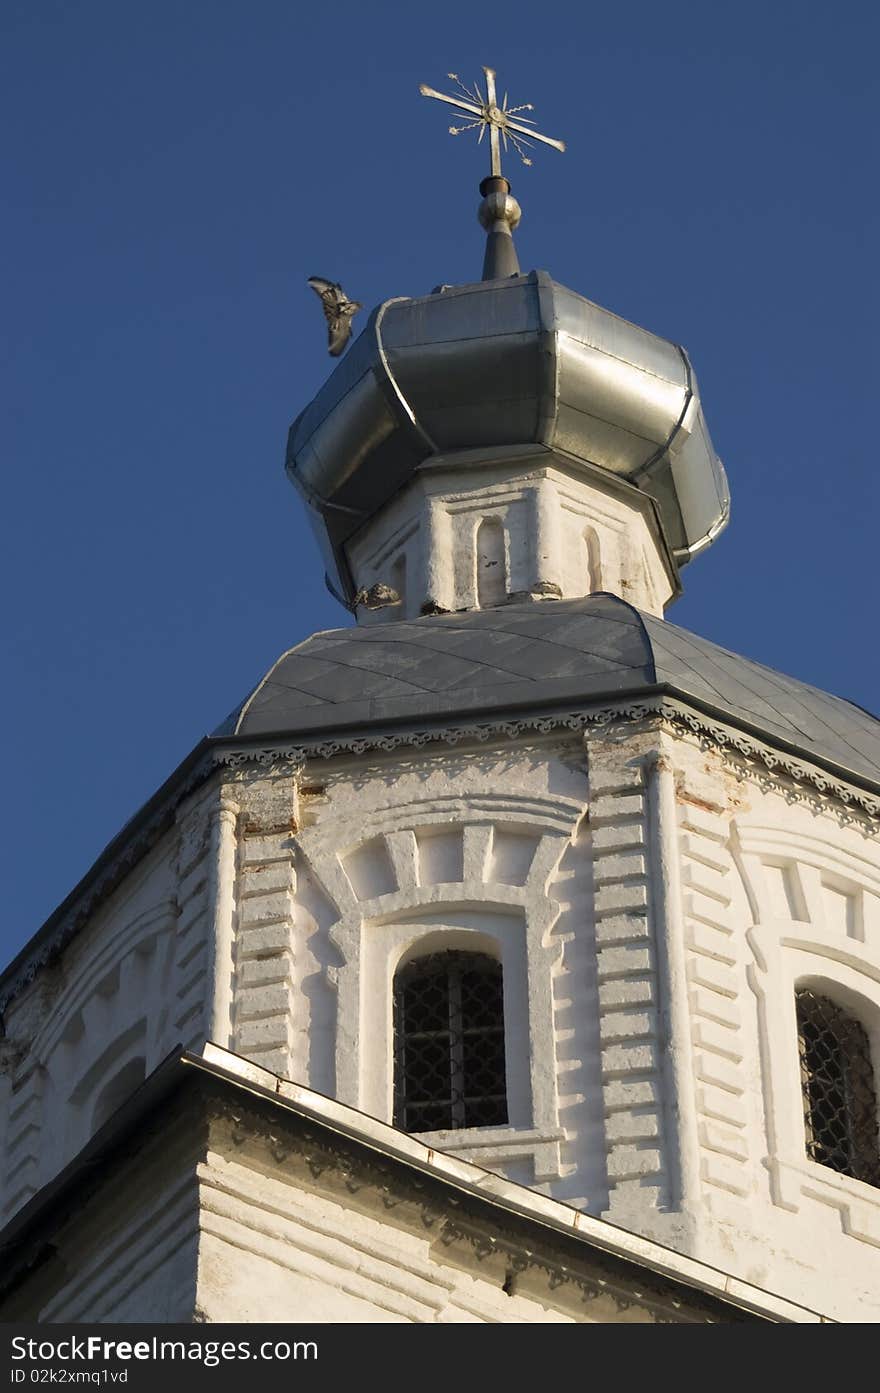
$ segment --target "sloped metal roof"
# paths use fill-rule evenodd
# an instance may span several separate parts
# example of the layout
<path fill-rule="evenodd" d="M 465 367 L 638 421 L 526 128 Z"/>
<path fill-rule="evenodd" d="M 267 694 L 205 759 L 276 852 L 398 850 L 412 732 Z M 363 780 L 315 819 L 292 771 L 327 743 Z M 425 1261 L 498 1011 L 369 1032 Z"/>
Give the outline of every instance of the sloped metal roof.
<path fill-rule="evenodd" d="M 586 705 L 661 686 L 805 755 L 880 784 L 880 721 L 852 703 L 784 675 L 639 611 L 615 596 L 602 594 L 572 601 L 535 603 L 318 633 L 283 655 L 216 736 L 316 735 L 325 730 L 369 724 L 472 717 L 570 702 Z"/>
<path fill-rule="evenodd" d="M 319 745 L 324 736 L 400 733 L 533 715 L 587 711 L 620 698 L 667 692 L 727 723 L 855 783 L 880 789 L 880 720 L 855 705 L 723 649 L 659 619 L 643 615 L 621 599 L 603 594 L 577 600 L 507 605 L 495 609 L 318 633 L 283 655 L 240 707 L 192 752 L 104 850 L 89 871 L 0 976 L 0 1011 L 31 980 L 35 971 L 75 935 L 88 916 L 171 823 L 178 800 L 210 772 L 213 758 L 241 743 L 259 747 L 270 738 Z"/>

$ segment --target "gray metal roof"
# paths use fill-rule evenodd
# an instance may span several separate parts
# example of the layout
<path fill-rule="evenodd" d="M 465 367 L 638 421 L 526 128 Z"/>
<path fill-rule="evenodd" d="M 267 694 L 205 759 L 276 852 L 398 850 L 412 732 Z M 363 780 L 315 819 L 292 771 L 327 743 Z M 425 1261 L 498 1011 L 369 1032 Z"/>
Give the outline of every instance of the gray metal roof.
<path fill-rule="evenodd" d="M 768 739 L 872 782 L 880 783 L 880 721 L 853 704 L 728 651 L 661 620 L 642 614 L 618 597 L 602 594 L 577 600 L 509 605 L 494 609 L 317 633 L 285 654 L 215 736 L 319 735 L 323 731 L 370 724 L 475 717 L 569 702 L 582 706 L 660 686 L 693 700 L 737 724 L 756 728 Z"/>
<path fill-rule="evenodd" d="M 94 910 L 173 822 L 175 806 L 241 743 L 260 750 L 271 735 L 290 743 L 334 745 L 329 736 L 405 734 L 450 725 L 582 710 L 660 690 L 712 713 L 732 726 L 754 730 L 772 747 L 787 749 L 872 791 L 880 787 L 880 721 L 855 705 L 723 649 L 659 619 L 645 616 L 614 595 L 595 595 L 585 599 L 500 606 L 495 609 L 318 633 L 283 655 L 247 699 L 216 732 L 201 742 L 104 850 L 89 871 L 0 976 L 0 1010 L 76 934 Z"/>

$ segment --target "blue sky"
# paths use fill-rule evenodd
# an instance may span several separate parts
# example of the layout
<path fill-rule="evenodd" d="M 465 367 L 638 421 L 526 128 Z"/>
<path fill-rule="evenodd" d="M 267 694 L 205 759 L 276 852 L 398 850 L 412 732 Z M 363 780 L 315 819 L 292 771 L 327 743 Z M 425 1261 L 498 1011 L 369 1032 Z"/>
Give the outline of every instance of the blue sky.
<path fill-rule="evenodd" d="M 316 630 L 350 622 L 325 591 L 316 549 L 282 467 L 287 426 L 329 373 L 321 312 L 305 278 L 328 275 L 367 304 L 479 278 L 483 246 L 475 212 L 485 156 L 469 138 L 450 139 L 444 110 L 418 96 L 418 84 L 495 66 L 513 101 L 534 101 L 541 130 L 568 140 L 568 152 L 540 151 L 532 169 L 509 168 L 525 216 L 517 238 L 520 260 L 689 349 L 733 492 L 733 520 L 723 539 L 685 572 L 686 594 L 669 620 L 878 711 L 876 382 L 878 377 L 876 74 L 880 12 L 873 3 L 689 3 L 406 5 L 380 0 L 306 8 L 289 0 L 78 0 L 6 0 L 0 18 L 0 111 L 4 132 L 2 444 L 7 508 L 3 552 L 6 639 L 5 896 L 0 961 L 31 935 L 123 823 L 286 648 Z"/>

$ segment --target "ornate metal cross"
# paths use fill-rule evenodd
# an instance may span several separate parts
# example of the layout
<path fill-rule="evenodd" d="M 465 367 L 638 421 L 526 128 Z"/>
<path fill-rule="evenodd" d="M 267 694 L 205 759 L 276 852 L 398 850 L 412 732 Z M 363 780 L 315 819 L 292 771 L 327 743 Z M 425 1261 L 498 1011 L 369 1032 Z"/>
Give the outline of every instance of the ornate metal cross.
<path fill-rule="evenodd" d="M 506 91 L 500 107 L 497 101 L 494 69 L 483 67 L 487 87 L 484 93 L 476 82 L 471 90 L 453 73 L 446 74 L 458 87 L 460 96 L 447 96 L 423 84 L 419 88 L 422 95 L 447 103 L 470 118 L 464 126 L 449 126 L 450 134 L 457 135 L 470 130 L 479 130 L 478 143 L 482 141 L 488 127 L 490 137 L 492 176 L 502 177 L 501 164 L 501 142 L 506 152 L 509 140 L 526 166 L 533 163 L 526 153 L 535 140 L 561 151 L 565 150 L 564 142 L 547 137 L 533 129 L 535 123 L 530 117 L 517 117 L 517 113 L 534 109 L 530 103 L 509 108 Z"/>

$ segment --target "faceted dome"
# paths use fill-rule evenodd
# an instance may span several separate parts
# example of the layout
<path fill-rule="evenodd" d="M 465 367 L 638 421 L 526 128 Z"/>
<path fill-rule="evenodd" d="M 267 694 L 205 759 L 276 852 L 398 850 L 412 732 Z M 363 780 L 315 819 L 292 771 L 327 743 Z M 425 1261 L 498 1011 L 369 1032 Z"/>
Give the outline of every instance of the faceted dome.
<path fill-rule="evenodd" d="M 420 299 L 388 300 L 376 310 L 352 348 L 290 430 L 286 470 L 311 508 L 327 550 L 328 570 L 342 590 L 351 591 L 341 550 L 351 534 L 382 507 L 426 459 L 468 450 L 487 451 L 532 444 L 552 449 L 570 463 L 605 470 L 653 497 L 670 555 L 680 567 L 716 537 L 728 519 L 729 495 L 725 473 L 711 443 L 690 361 L 682 348 L 620 318 L 554 282 L 545 272 L 444 289 Z"/>

